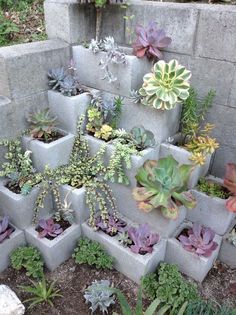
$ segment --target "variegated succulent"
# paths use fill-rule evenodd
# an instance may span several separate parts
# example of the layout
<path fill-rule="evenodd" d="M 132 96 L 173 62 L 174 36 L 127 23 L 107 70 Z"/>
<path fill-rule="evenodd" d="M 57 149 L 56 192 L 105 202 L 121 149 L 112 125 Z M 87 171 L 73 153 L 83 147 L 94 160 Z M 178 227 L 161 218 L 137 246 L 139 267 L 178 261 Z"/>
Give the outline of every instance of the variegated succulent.
<path fill-rule="evenodd" d="M 176 105 L 182 101 L 187 99 L 189 95 L 189 89 L 190 87 L 189 80 L 191 76 L 191 72 L 184 67 L 179 64 L 177 60 L 172 60 L 168 63 L 160 59 L 154 66 L 151 73 L 146 74 L 143 79 L 143 85 L 139 92 L 142 97 L 141 104 L 148 106 L 153 107 L 157 109 L 164 110 L 169 110 L 173 109 Z"/>

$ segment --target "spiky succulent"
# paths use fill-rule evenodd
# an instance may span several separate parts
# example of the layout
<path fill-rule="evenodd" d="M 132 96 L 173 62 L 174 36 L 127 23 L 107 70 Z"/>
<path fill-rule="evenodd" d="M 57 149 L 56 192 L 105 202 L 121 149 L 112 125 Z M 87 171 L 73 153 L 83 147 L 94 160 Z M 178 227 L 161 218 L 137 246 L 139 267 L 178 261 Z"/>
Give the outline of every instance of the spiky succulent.
<path fill-rule="evenodd" d="M 52 69 L 48 72 L 49 86 L 52 90 L 59 90 L 60 88 L 61 83 L 62 83 L 66 76 L 66 74 L 63 68 L 63 67 L 60 68 Z"/>
<path fill-rule="evenodd" d="M 39 220 L 39 226 L 42 230 L 39 232 L 38 236 L 39 238 L 43 238 L 49 236 L 54 238 L 61 234 L 63 231 L 63 230 L 60 225 L 60 224 L 55 223 L 53 219 L 51 218 L 47 219 L 48 220 L 43 219 Z"/>
<path fill-rule="evenodd" d="M 193 166 L 184 164 L 180 166 L 178 162 L 170 155 L 158 160 L 147 160 L 144 164 L 138 171 L 136 177 L 137 181 L 141 186 L 134 189 L 133 194 L 134 199 L 138 201 L 138 208 L 146 212 L 149 212 L 156 208 L 159 208 L 164 216 L 170 219 L 176 219 L 178 216 L 180 204 L 190 209 L 195 206 L 195 200 L 191 193 L 187 191 L 187 184 L 192 167 Z"/>
<path fill-rule="evenodd" d="M 157 109 L 164 110 L 169 110 L 173 109 L 176 105 L 182 101 L 187 99 L 189 95 L 189 89 L 190 87 L 189 80 L 191 76 L 191 72 L 184 67 L 179 64 L 177 60 L 172 60 L 168 63 L 160 59 L 154 66 L 152 72 L 145 75 L 143 79 L 143 85 L 139 92 L 142 97 L 142 104 L 148 106 L 153 107 Z"/>
<path fill-rule="evenodd" d="M 168 46 L 171 42 L 171 38 L 166 36 L 164 30 L 162 29 L 158 29 L 157 27 L 157 23 L 153 21 L 151 21 L 147 27 L 146 29 L 142 26 L 137 26 L 135 31 L 137 36 L 136 40 L 133 45 L 134 53 L 137 57 L 141 58 L 145 56 L 149 58 L 161 59 L 162 58 L 162 54 L 160 50 Z"/>
<path fill-rule="evenodd" d="M 30 124 L 30 132 L 32 136 L 32 137 L 40 139 L 42 138 L 46 138 L 51 135 L 55 128 L 56 124 L 56 117 L 51 116 L 50 112 L 48 108 L 40 110 L 38 110 L 28 116 L 27 120 Z"/>
<path fill-rule="evenodd" d="M 72 76 L 68 76 L 64 78 L 64 79 L 60 84 L 60 91 L 63 95 L 71 97 L 77 95 L 77 88 L 78 84 L 77 80 L 73 77 Z"/>
<path fill-rule="evenodd" d="M 122 246 L 127 247 L 131 245 L 132 245 L 132 241 L 129 237 L 128 231 L 122 231 L 124 232 L 120 232 L 118 236 L 118 241 Z"/>
<path fill-rule="evenodd" d="M 141 102 L 142 98 L 142 97 L 139 92 L 139 90 L 132 90 L 130 93 L 130 98 L 133 103 L 137 104 Z"/>
<path fill-rule="evenodd" d="M 132 136 L 133 143 L 134 143 L 136 148 L 141 151 L 145 149 L 150 147 L 154 147 L 156 143 L 155 140 L 154 134 L 150 131 L 145 129 L 143 126 L 138 126 L 140 127 L 136 127 L 132 128 L 130 132 Z"/>
<path fill-rule="evenodd" d="M 141 254 L 152 253 L 153 249 L 153 246 L 160 241 L 160 237 L 158 233 L 152 233 L 148 224 L 143 224 L 136 227 L 131 227 L 128 229 L 128 233 L 129 237 L 132 241 L 133 245 L 130 246 L 131 251 L 137 254 Z"/>
<path fill-rule="evenodd" d="M 7 238 L 11 235 L 14 230 L 14 229 L 9 226 L 9 221 L 7 216 L 4 216 L 2 220 L 0 220 L 0 244 Z"/>
<path fill-rule="evenodd" d="M 115 296 L 114 298 L 113 293 L 110 289 L 110 281 L 108 280 L 102 280 L 98 281 L 96 280 L 92 282 L 92 283 L 86 290 L 84 295 L 85 301 L 86 299 L 86 304 L 90 303 L 91 304 L 90 308 L 93 314 L 97 309 L 100 310 L 103 314 L 107 313 L 108 315 L 108 308 L 113 304 L 115 304 Z"/>
<path fill-rule="evenodd" d="M 227 239 L 230 243 L 231 242 L 236 248 L 236 225 L 231 231 L 228 236 Z"/>
<path fill-rule="evenodd" d="M 229 190 L 232 195 L 232 196 L 229 197 L 226 202 L 226 208 L 231 212 L 236 212 L 236 164 L 234 163 L 228 163 L 226 166 L 226 171 L 224 179 L 224 186 Z"/>
<path fill-rule="evenodd" d="M 178 238 L 182 245 L 184 249 L 188 251 L 193 252 L 200 256 L 208 257 L 211 256 L 212 252 L 218 247 L 218 244 L 214 241 L 215 233 L 211 228 L 208 228 L 201 225 L 197 223 L 194 223 L 192 227 L 188 229 L 187 234 L 187 235 L 183 234 L 178 237 Z"/>

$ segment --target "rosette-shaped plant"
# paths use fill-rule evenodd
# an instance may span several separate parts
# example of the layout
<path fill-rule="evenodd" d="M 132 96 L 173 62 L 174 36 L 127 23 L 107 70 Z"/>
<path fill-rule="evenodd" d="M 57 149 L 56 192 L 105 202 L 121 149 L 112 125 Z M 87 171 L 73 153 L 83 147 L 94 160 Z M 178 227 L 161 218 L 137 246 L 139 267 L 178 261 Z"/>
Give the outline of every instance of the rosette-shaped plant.
<path fill-rule="evenodd" d="M 160 59 L 162 58 L 162 54 L 159 50 L 166 47 L 171 43 L 171 38 L 166 36 L 165 31 L 162 29 L 158 29 L 157 27 L 157 23 L 153 21 L 151 22 L 150 22 L 146 29 L 142 26 L 137 26 L 135 31 L 137 36 L 136 40 L 133 45 L 134 53 L 137 57 L 141 58 L 145 56 L 145 55 L 149 58 L 156 58 Z"/>
<path fill-rule="evenodd" d="M 145 75 L 143 79 L 143 85 L 139 92 L 142 97 L 141 104 L 148 106 L 153 107 L 157 109 L 164 110 L 170 110 L 174 108 L 176 104 L 188 98 L 190 85 L 189 80 L 191 76 L 191 72 L 184 67 L 179 64 L 177 60 L 172 60 L 168 63 L 160 59 L 154 66 L 152 72 Z"/>
<path fill-rule="evenodd" d="M 226 202 L 226 208 L 231 212 L 236 212 L 236 164 L 232 163 L 228 163 L 226 166 L 226 172 L 224 180 L 224 186 L 229 190 L 232 195 L 232 196 L 229 197 Z"/>
<path fill-rule="evenodd" d="M 197 223 L 194 223 L 192 228 L 188 229 L 186 237 L 185 235 L 180 235 L 178 239 L 181 243 L 184 249 L 188 251 L 193 252 L 200 256 L 208 257 L 211 256 L 212 252 L 218 247 L 218 244 L 214 241 L 213 240 L 215 236 L 215 232 L 211 229 L 203 226 Z"/>
<path fill-rule="evenodd" d="M 42 230 L 39 232 L 38 236 L 39 238 L 43 238 L 48 236 L 54 238 L 61 234 L 63 231 L 63 230 L 60 225 L 61 224 L 54 223 L 54 220 L 51 218 L 50 218 L 46 220 L 45 219 L 41 219 L 39 222 L 39 226 Z"/>
<path fill-rule="evenodd" d="M 157 161 L 153 160 L 147 160 L 137 173 L 136 178 L 141 187 L 138 187 L 133 190 L 133 198 L 138 201 L 138 208 L 146 212 L 149 212 L 156 208 L 159 208 L 164 216 L 170 219 L 176 219 L 178 216 L 180 204 L 190 209 L 195 206 L 195 200 L 191 193 L 187 191 L 187 184 L 193 165 L 183 165 L 179 166 L 179 163 L 170 155 Z"/>

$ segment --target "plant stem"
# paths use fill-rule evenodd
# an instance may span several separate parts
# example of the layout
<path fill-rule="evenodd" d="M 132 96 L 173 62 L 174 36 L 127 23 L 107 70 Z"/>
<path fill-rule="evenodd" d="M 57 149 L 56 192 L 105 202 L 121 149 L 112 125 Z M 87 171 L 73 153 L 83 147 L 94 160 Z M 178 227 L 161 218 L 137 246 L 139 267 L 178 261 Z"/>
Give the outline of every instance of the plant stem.
<path fill-rule="evenodd" d="M 96 40 L 98 41 L 100 38 L 101 33 L 102 17 L 102 9 L 101 7 L 97 7 L 96 10 Z"/>

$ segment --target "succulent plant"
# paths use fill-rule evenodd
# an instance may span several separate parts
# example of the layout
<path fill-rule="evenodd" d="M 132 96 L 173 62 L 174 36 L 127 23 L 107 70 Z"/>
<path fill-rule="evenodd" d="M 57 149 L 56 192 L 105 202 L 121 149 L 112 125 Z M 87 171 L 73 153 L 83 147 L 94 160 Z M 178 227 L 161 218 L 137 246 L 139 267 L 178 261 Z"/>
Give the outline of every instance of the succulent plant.
<path fill-rule="evenodd" d="M 139 90 L 132 90 L 130 93 L 130 98 L 133 103 L 138 104 L 140 101 L 141 103 L 142 97 L 139 92 Z"/>
<path fill-rule="evenodd" d="M 226 166 L 226 171 L 224 179 L 224 186 L 229 190 L 232 195 L 232 196 L 229 197 L 226 202 L 226 208 L 231 212 L 236 212 L 236 164 L 234 163 L 228 163 Z"/>
<path fill-rule="evenodd" d="M 0 243 L 2 243 L 5 239 L 9 237 L 14 230 L 14 229 L 9 226 L 9 221 L 7 216 L 4 216 L 2 220 L 0 222 Z"/>
<path fill-rule="evenodd" d="M 149 212 L 156 208 L 159 208 L 164 216 L 170 219 L 177 219 L 179 211 L 179 206 L 183 205 L 188 208 L 193 208 L 195 205 L 195 200 L 190 192 L 186 191 L 188 179 L 193 166 L 184 164 L 180 166 L 178 162 L 171 155 L 158 160 L 147 160 L 144 164 L 138 171 L 136 177 L 137 181 L 141 186 L 134 189 L 133 194 L 134 199 L 138 201 L 138 208 L 146 212 Z"/>
<path fill-rule="evenodd" d="M 109 214 L 108 220 L 107 221 L 105 220 L 100 216 L 97 217 L 95 221 L 95 224 L 96 228 L 100 229 L 106 233 L 112 236 L 117 234 L 119 232 L 123 232 L 125 227 L 127 226 L 126 222 L 121 219 L 117 218 L 112 214 Z"/>
<path fill-rule="evenodd" d="M 141 127 L 136 127 L 132 128 L 130 132 L 132 136 L 132 139 L 137 149 L 141 151 L 147 148 L 155 146 L 155 139 L 154 134 L 150 131 L 145 129 L 144 127 L 140 126 Z"/>
<path fill-rule="evenodd" d="M 231 231 L 228 236 L 227 239 L 230 243 L 231 242 L 236 248 L 236 225 Z"/>
<path fill-rule="evenodd" d="M 150 226 L 147 224 L 143 224 L 136 227 L 129 227 L 128 232 L 129 237 L 132 241 L 133 243 L 134 244 L 130 246 L 131 251 L 135 253 L 140 254 L 152 253 L 153 249 L 153 246 L 160 241 L 160 237 L 158 233 L 152 233 L 150 230 Z"/>
<path fill-rule="evenodd" d="M 96 138 L 100 138 L 107 141 L 112 138 L 113 130 L 114 129 L 110 126 L 106 124 L 103 124 L 100 129 L 101 130 L 97 130 L 94 135 Z"/>
<path fill-rule="evenodd" d="M 52 69 L 48 72 L 49 86 L 52 90 L 59 90 L 60 88 L 61 83 L 62 83 L 66 76 L 66 74 L 63 68 L 63 67 L 60 68 Z"/>
<path fill-rule="evenodd" d="M 166 36 L 164 30 L 162 29 L 158 29 L 157 27 L 157 23 L 153 21 L 151 22 L 150 22 L 146 29 L 142 26 L 137 26 L 135 31 L 137 36 L 136 40 L 133 45 L 134 53 L 137 57 L 141 58 L 145 56 L 149 58 L 161 59 L 162 58 L 162 54 L 159 50 L 166 47 L 171 43 L 171 38 Z"/>
<path fill-rule="evenodd" d="M 53 131 L 54 131 L 56 124 L 56 117 L 51 116 L 48 108 L 45 109 L 39 110 L 38 110 L 28 116 L 27 121 L 31 124 L 30 127 L 30 131 L 31 135 L 35 138 L 40 139 L 44 138 L 45 139 L 51 136 Z"/>
<path fill-rule="evenodd" d="M 129 238 L 128 231 L 122 231 L 124 232 L 120 232 L 118 236 L 118 241 L 122 246 L 127 247 L 130 245 L 132 245 L 132 240 Z"/>
<path fill-rule="evenodd" d="M 44 219 L 40 219 L 39 222 L 39 227 L 43 230 L 39 232 L 38 235 L 39 238 L 43 238 L 49 236 L 54 238 L 61 234 L 63 231 L 63 229 L 59 226 L 61 225 L 53 222 L 55 221 L 51 218 L 50 218 L 46 220 Z"/>
<path fill-rule="evenodd" d="M 63 95 L 71 97 L 77 95 L 77 89 L 78 83 L 76 79 L 72 76 L 69 75 L 64 78 L 64 79 L 60 84 L 60 91 Z"/>
<path fill-rule="evenodd" d="M 110 281 L 108 280 L 102 280 L 98 281 L 96 280 L 92 282 L 92 283 L 86 290 L 84 296 L 85 299 L 87 304 L 91 302 L 90 310 L 91 308 L 92 313 L 94 313 L 98 308 L 103 314 L 107 313 L 108 315 L 108 308 L 113 304 L 115 304 L 115 298 L 112 291 L 110 291 Z"/>
<path fill-rule="evenodd" d="M 191 72 L 184 67 L 179 64 L 177 60 L 172 60 L 168 63 L 160 59 L 154 66 L 152 72 L 145 75 L 143 79 L 143 85 L 139 92 L 142 97 L 142 104 L 148 106 L 163 110 L 170 110 L 174 108 L 176 104 L 188 98 L 190 85 L 189 80 L 191 76 Z"/>
<path fill-rule="evenodd" d="M 178 238 L 182 245 L 184 249 L 188 251 L 193 252 L 200 256 L 208 257 L 211 256 L 212 252 L 218 247 L 218 244 L 214 241 L 215 233 L 211 228 L 208 228 L 201 225 L 197 223 L 194 223 L 192 228 L 189 228 L 186 236 L 182 234 Z"/>

